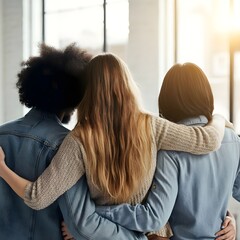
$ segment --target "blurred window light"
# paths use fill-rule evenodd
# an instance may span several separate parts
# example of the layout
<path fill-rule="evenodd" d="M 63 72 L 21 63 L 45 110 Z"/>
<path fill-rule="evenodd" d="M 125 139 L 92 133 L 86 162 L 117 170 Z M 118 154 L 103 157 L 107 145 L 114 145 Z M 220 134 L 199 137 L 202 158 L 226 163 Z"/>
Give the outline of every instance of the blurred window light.
<path fill-rule="evenodd" d="M 229 1 L 221 0 L 178 0 L 178 20 L 177 24 L 178 34 L 178 50 L 177 57 L 178 62 L 191 62 L 195 63 L 201 67 L 208 77 L 213 91 L 215 102 L 215 112 L 222 114 L 227 118 L 229 118 L 229 38 L 227 34 L 219 30 L 219 27 L 222 20 L 225 25 L 224 21 L 229 12 Z"/>
<path fill-rule="evenodd" d="M 72 42 L 77 42 L 80 46 L 89 50 L 96 54 L 103 51 L 104 40 L 107 45 L 107 51 L 114 52 L 124 58 L 126 54 L 126 46 L 128 42 L 129 25 L 128 18 L 128 0 L 87 0 L 89 1 L 81 0 L 45 0 L 45 42 L 54 46 L 59 47 L 65 46 Z M 104 36 L 104 27 L 106 30 L 106 36 Z M 106 8 L 103 7 L 105 2 Z M 106 19 L 103 18 L 105 13 Z M 106 11 L 104 14 L 104 8 Z"/>
<path fill-rule="evenodd" d="M 45 43 L 61 49 L 74 41 L 80 47 L 88 50 L 93 54 L 98 54 L 104 50 L 113 52 L 126 60 L 129 30 L 129 7 L 128 0 L 69 0 L 45 0 L 45 7 L 44 11 L 45 25 L 44 27 L 45 31 Z M 74 114 L 73 119 L 68 126 L 71 130 L 74 126 L 76 121 L 76 114 Z M 106 44 L 106 49 L 104 49 L 104 44 Z"/>
<path fill-rule="evenodd" d="M 91 51 L 94 53 L 101 52 L 103 44 L 103 16 L 102 11 L 103 8 L 99 1 L 93 0 L 89 1 L 77 0 L 64 1 L 64 0 L 50 0 L 46 2 L 45 17 L 45 42 L 52 45 L 56 47 L 62 47 L 74 42 L 78 43 L 78 45 Z"/>

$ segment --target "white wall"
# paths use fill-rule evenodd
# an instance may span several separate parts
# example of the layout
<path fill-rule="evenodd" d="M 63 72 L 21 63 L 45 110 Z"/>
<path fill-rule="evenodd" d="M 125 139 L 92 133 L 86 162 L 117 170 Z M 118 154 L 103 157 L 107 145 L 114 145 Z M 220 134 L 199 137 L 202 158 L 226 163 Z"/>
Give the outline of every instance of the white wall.
<path fill-rule="evenodd" d="M 128 65 L 132 74 L 133 74 L 134 79 L 138 84 L 142 93 L 143 102 L 148 111 L 157 112 L 157 98 L 159 86 L 159 73 L 158 69 L 159 63 L 159 35 L 158 31 L 159 19 L 159 0 L 129 0 L 129 34 L 128 57 Z"/>
<path fill-rule="evenodd" d="M 21 68 L 20 64 L 24 60 L 28 59 L 29 56 L 38 54 L 38 43 L 40 43 L 42 37 L 41 0 L 0 0 L 0 124 L 23 116 L 28 110 L 21 105 L 19 101 L 18 92 L 16 87 L 17 75 Z"/>
<path fill-rule="evenodd" d="M 140 88 L 145 108 L 151 112 L 158 113 L 158 106 L 157 101 L 161 84 L 164 76 L 167 71 L 174 63 L 173 33 L 174 29 L 172 20 L 173 2 L 172 0 L 165 1 L 159 0 L 129 0 L 129 33 L 128 56 L 128 65 L 135 81 L 137 82 Z"/>
<path fill-rule="evenodd" d="M 0 16 L 1 20 L 1 30 L 2 32 L 0 40 L 1 64 L 0 86 L 1 90 L 1 104 L 0 119 L 1 123 L 20 117 L 23 113 L 23 108 L 19 102 L 18 97 L 18 93 L 15 86 L 17 78 L 17 74 L 20 69 L 20 64 L 23 59 L 23 5 L 21 0 L 1 0 Z"/>
<path fill-rule="evenodd" d="M 2 31 L 3 23 L 2 17 L 3 13 L 3 0 L 0 0 L 0 123 L 4 122 L 3 121 L 3 109 L 4 105 L 3 90 L 3 35 Z"/>

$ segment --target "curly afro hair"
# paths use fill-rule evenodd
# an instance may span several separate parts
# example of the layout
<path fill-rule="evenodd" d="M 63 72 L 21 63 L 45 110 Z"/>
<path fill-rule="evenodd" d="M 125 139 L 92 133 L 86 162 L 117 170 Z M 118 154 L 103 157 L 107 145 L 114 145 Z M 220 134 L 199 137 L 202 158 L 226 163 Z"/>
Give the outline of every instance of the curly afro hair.
<path fill-rule="evenodd" d="M 31 57 L 26 61 L 22 63 L 22 69 L 18 76 L 18 80 L 16 84 L 18 89 L 20 102 L 30 108 L 35 107 L 43 111 L 53 113 L 59 113 L 66 110 L 71 110 L 75 109 L 83 97 L 86 84 L 83 72 L 86 66 L 93 56 L 73 44 L 68 46 L 63 50 L 59 50 L 41 43 L 40 48 L 40 56 Z"/>

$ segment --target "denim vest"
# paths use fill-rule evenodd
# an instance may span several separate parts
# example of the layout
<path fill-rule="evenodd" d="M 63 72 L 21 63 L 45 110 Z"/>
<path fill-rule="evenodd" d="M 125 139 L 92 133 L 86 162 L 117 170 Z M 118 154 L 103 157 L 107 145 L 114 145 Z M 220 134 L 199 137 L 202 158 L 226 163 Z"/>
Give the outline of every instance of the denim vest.
<path fill-rule="evenodd" d="M 41 112 L 33 108 L 26 116 L 17 120 L 5 124 L 0 127 L 0 146 L 2 146 L 5 152 L 7 165 L 15 172 L 21 176 L 32 181 L 36 180 L 37 178 L 49 164 L 52 158 L 55 154 L 59 146 L 69 130 L 63 127 L 59 119 L 54 115 Z M 58 204 L 54 203 L 47 208 L 39 211 L 33 210 L 25 205 L 22 199 L 18 197 L 4 181 L 0 177 L 0 239 L 21 240 L 55 240 L 62 239 L 60 228 L 62 217 Z"/>

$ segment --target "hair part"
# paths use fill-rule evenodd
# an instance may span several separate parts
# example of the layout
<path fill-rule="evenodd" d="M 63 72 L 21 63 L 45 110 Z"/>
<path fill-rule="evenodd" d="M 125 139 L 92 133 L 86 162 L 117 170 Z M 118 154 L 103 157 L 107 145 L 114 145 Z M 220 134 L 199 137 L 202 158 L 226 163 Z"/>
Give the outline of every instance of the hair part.
<path fill-rule="evenodd" d="M 158 100 L 159 114 L 170 121 L 177 122 L 184 119 L 192 117 L 196 117 L 200 115 L 204 115 L 210 120 L 212 119 L 212 115 L 214 108 L 214 101 L 212 92 L 211 87 L 207 78 L 203 71 L 196 65 L 192 63 L 185 63 L 183 64 L 175 64 L 167 73 L 164 78 L 160 92 Z"/>
<path fill-rule="evenodd" d="M 148 172 L 150 168 L 151 150 L 150 117 L 143 113 L 135 95 L 135 91 L 136 87 L 133 81 L 130 73 L 125 63 L 114 54 L 100 54 L 92 59 L 86 69 L 86 76 L 88 83 L 85 96 L 78 107 L 78 123 L 74 133 L 79 137 L 83 144 L 86 152 L 91 181 L 102 191 L 113 199 L 115 203 L 125 202 L 137 189 L 143 178 Z"/>
<path fill-rule="evenodd" d="M 57 114 L 63 111 L 76 108 L 83 97 L 86 83 L 83 77 L 83 71 L 90 60 L 92 56 L 85 51 L 79 48 L 74 44 L 69 45 L 63 50 L 59 50 L 41 43 L 40 48 L 40 56 L 31 57 L 26 61 L 22 63 L 22 69 L 18 75 L 18 80 L 16 84 L 19 92 L 19 99 L 21 103 L 30 108 L 35 107 L 43 111 Z"/>

